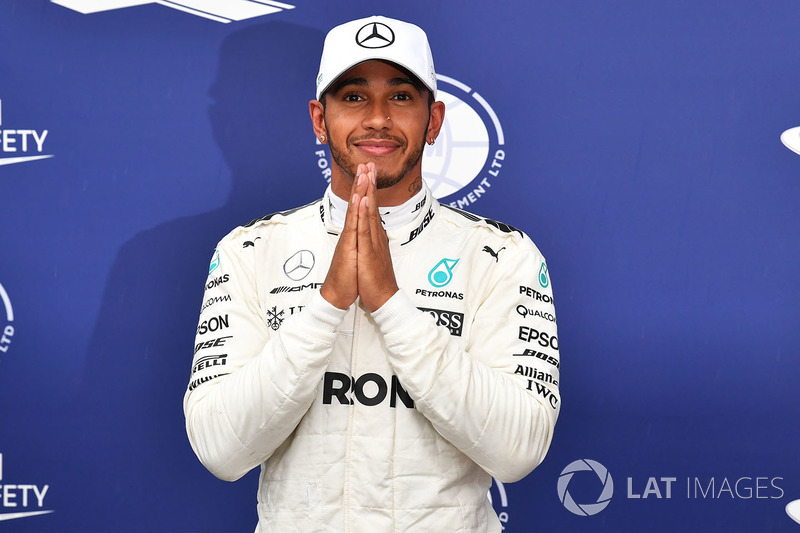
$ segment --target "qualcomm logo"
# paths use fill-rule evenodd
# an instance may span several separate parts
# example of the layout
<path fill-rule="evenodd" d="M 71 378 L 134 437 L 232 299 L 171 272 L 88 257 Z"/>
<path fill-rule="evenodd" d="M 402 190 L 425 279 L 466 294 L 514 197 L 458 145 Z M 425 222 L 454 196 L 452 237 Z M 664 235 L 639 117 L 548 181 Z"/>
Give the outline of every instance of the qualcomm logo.
<path fill-rule="evenodd" d="M 54 3 L 83 14 L 87 14 L 149 4 L 157 4 L 222 23 L 226 23 L 259 17 L 294 8 L 296 6 L 272 0 L 228 0 L 224 1 L 210 0 L 50 0 Z"/>
<path fill-rule="evenodd" d="M 12 484 L 5 484 L 0 484 L 2 488 L 2 497 L 0 497 L 0 521 L 5 521 L 14 519 L 23 518 L 52 513 L 54 510 L 40 510 L 44 505 L 44 500 L 50 485 L 22 484 L 18 483 Z M 3 454 L 0 452 L 0 482 L 3 482 Z M 28 511 L 24 509 L 32 508 L 35 504 L 37 510 L 33 511 Z M 4 512 L 9 509 L 14 509 L 15 512 Z"/>
<path fill-rule="evenodd" d="M 795 127 L 784 131 L 781 135 L 781 140 L 785 146 L 796 153 L 800 154 L 800 127 Z"/>
<path fill-rule="evenodd" d="M 0 100 L 0 166 L 26 162 L 49 158 L 53 157 L 53 155 L 26 155 L 31 153 L 35 150 L 37 154 L 41 154 L 43 150 L 45 140 L 49 130 L 17 129 L 12 129 L 2 128 L 2 100 Z M 7 154 L 14 154 L 8 158 Z"/>
<path fill-rule="evenodd" d="M 0 353 L 7 353 L 14 333 L 14 328 L 12 324 L 14 319 L 13 309 L 11 305 L 11 301 L 1 283 L 0 285 L 0 300 L 2 300 L 6 317 L 4 326 L 0 332 Z M 0 467 L 0 480 L 1 478 L 2 471 Z M 0 324 L 4 324 L 1 321 Z"/>
<path fill-rule="evenodd" d="M 561 473 L 558 482 L 557 487 L 559 498 L 566 509 L 575 514 L 581 516 L 592 516 L 602 511 L 609 504 L 613 494 L 613 481 L 611 475 L 603 465 L 596 461 L 588 459 L 582 459 L 570 463 Z M 581 471 L 591 471 L 595 473 L 602 484 L 602 490 L 595 503 L 581 504 L 576 503 L 568 490 L 568 486 L 572 480 L 575 473 Z"/>
<path fill-rule="evenodd" d="M 499 176 L 505 156 L 503 129 L 495 112 L 486 100 L 469 86 L 447 76 L 437 74 L 437 99 L 443 102 L 446 108 L 445 121 L 434 145 L 425 145 L 422 166 L 424 180 L 434 196 L 453 207 L 464 208 L 475 202 L 488 191 L 494 178 Z M 331 171 L 328 150 L 322 147 L 320 141 L 316 139 L 317 164 L 324 179 L 330 184 Z"/>

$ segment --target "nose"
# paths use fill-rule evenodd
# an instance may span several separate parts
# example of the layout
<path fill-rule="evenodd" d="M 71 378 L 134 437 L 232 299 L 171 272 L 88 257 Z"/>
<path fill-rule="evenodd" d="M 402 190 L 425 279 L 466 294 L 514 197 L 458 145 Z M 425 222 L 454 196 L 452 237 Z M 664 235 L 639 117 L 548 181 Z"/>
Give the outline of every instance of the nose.
<path fill-rule="evenodd" d="M 371 130 L 388 130 L 391 126 L 391 119 L 388 107 L 384 102 L 374 101 L 366 108 L 364 119 L 362 122 L 362 126 L 366 129 Z"/>

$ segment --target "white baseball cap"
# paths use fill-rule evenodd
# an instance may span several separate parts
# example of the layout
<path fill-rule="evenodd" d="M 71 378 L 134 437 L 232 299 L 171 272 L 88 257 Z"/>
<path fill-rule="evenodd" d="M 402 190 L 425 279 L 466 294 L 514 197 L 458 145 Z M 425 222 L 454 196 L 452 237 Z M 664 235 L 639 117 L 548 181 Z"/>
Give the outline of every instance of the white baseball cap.
<path fill-rule="evenodd" d="M 432 93 L 436 98 L 436 76 L 431 52 L 425 32 L 416 25 L 380 16 L 372 17 L 356 20 L 334 27 L 326 36 L 317 79 L 316 98 L 319 99 L 321 95 L 340 76 L 355 65 L 370 60 L 384 60 L 399 65 L 414 74 Z"/>

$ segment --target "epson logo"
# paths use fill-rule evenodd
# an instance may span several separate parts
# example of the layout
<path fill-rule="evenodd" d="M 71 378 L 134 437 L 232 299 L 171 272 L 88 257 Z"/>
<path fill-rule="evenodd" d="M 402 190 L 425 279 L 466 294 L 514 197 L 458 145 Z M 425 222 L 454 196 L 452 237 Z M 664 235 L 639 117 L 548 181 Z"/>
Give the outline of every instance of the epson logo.
<path fill-rule="evenodd" d="M 229 281 L 229 274 L 225 274 L 222 276 L 209 281 L 206 285 L 206 289 L 209 290 Z"/>
<path fill-rule="evenodd" d="M 210 318 L 201 322 L 197 328 L 197 335 L 202 335 L 208 332 L 213 332 L 224 329 L 229 327 L 229 319 L 228 314 L 218 316 Z"/>
<path fill-rule="evenodd" d="M 366 406 L 376 406 L 385 401 L 389 396 L 389 407 L 396 408 L 398 400 L 406 407 L 414 409 L 414 402 L 402 386 L 395 375 L 391 375 L 390 384 L 380 375 L 376 373 L 367 373 L 357 378 L 338 372 L 326 372 L 323 381 L 323 404 L 328 405 L 332 404 L 334 399 L 341 405 L 352 405 L 356 402 Z"/>
<path fill-rule="evenodd" d="M 418 307 L 419 310 L 431 314 L 436 321 L 436 326 L 444 326 L 448 328 L 452 336 L 461 336 L 464 320 L 464 314 L 452 311 Z"/>
<path fill-rule="evenodd" d="M 287 292 L 299 292 L 308 289 L 316 289 L 320 288 L 324 284 L 320 283 L 311 283 L 297 286 L 281 286 L 273 288 L 270 292 L 270 294 L 277 294 Z"/>
<path fill-rule="evenodd" d="M 203 342 L 197 343 L 195 347 L 194 353 L 196 354 L 199 350 L 215 347 L 219 347 L 224 346 L 226 340 L 232 338 L 232 336 L 223 336 Z"/>
<path fill-rule="evenodd" d="M 519 326 L 518 339 L 529 343 L 536 340 L 540 346 L 552 348 L 554 350 L 558 351 L 558 340 L 556 336 L 553 336 L 545 332 L 541 332 L 536 329 L 525 326 Z"/>
<path fill-rule="evenodd" d="M 214 367 L 221 366 L 225 366 L 227 361 L 227 354 L 223 354 L 221 355 L 215 355 L 202 357 L 198 359 L 193 366 L 192 370 L 192 374 L 204 369 Z"/>

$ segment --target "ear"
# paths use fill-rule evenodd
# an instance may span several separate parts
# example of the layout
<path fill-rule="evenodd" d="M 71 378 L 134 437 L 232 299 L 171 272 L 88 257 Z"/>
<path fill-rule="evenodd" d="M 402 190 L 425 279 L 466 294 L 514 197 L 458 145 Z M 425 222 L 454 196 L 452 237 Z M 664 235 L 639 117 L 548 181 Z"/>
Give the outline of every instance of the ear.
<path fill-rule="evenodd" d="M 435 101 L 431 106 L 429 122 L 426 134 L 426 141 L 429 139 L 437 139 L 444 121 L 445 111 L 445 104 L 440 101 Z"/>
<path fill-rule="evenodd" d="M 318 140 L 324 135 L 327 143 L 327 130 L 325 125 L 324 112 L 324 108 L 321 102 L 317 100 L 311 100 L 309 103 L 309 111 L 314 133 Z"/>

